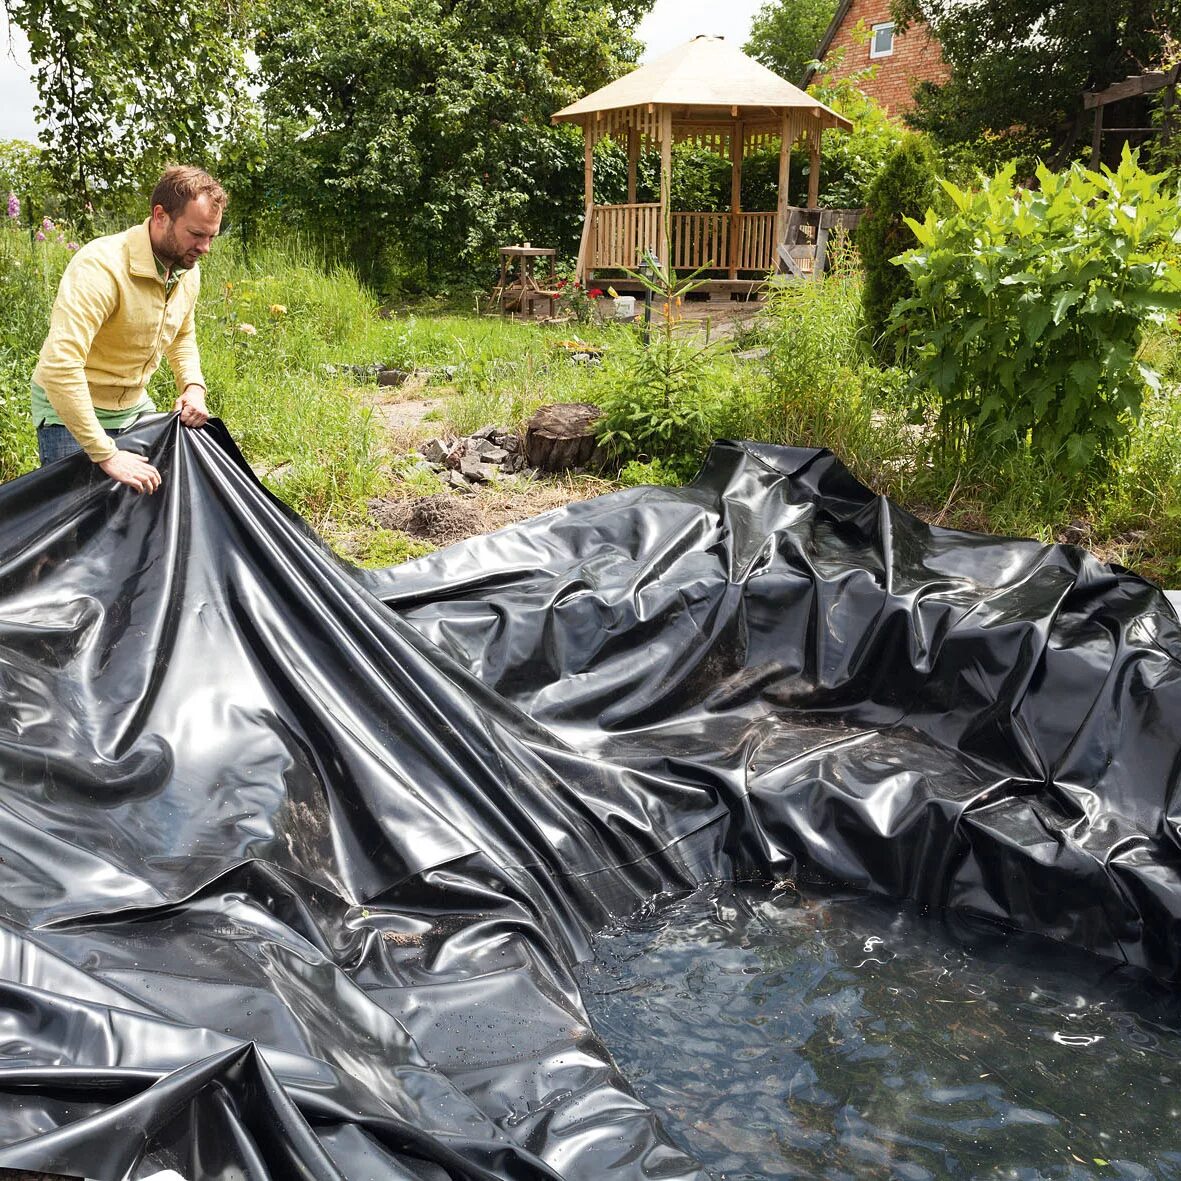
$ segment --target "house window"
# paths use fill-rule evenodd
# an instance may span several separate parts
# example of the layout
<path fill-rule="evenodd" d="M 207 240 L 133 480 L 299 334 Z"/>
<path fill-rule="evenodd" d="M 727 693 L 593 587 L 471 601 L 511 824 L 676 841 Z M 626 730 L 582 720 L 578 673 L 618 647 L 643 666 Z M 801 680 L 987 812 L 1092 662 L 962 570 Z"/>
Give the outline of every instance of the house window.
<path fill-rule="evenodd" d="M 893 22 L 872 25 L 872 36 L 870 44 L 870 58 L 878 58 L 892 55 L 894 48 L 894 34 L 895 26 Z"/>

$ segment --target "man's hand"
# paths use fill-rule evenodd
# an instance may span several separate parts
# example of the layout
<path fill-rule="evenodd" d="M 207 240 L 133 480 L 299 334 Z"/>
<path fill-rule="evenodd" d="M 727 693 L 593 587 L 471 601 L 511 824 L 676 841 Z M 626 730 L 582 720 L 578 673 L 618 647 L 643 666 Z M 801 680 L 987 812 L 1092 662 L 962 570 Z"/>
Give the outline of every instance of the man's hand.
<path fill-rule="evenodd" d="M 157 469 L 141 456 L 129 451 L 119 450 L 109 459 L 102 461 L 99 465 L 106 474 L 118 482 L 134 489 L 140 493 L 146 492 L 153 493 L 160 486 L 161 478 Z"/>
<path fill-rule="evenodd" d="M 180 420 L 183 425 L 194 428 L 202 426 L 208 421 L 209 415 L 205 402 L 205 391 L 203 387 L 193 384 L 189 384 L 174 405 L 174 410 L 180 412 Z"/>

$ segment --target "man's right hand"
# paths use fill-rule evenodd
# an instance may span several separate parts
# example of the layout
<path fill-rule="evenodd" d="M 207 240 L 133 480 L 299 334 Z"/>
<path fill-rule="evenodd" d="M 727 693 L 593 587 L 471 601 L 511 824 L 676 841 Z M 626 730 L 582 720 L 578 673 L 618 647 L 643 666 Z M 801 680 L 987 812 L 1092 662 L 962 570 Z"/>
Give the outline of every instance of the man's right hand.
<path fill-rule="evenodd" d="M 118 482 L 134 489 L 140 493 L 146 492 L 153 493 L 160 485 L 161 479 L 159 471 L 145 459 L 137 454 L 123 450 L 119 450 L 107 460 L 100 462 L 99 466 L 109 476 Z"/>

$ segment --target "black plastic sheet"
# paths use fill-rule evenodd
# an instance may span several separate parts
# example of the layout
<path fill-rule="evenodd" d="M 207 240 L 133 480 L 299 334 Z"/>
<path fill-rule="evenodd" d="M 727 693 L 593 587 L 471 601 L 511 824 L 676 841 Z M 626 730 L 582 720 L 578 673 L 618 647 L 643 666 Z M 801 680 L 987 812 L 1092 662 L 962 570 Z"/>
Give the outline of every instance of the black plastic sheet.
<path fill-rule="evenodd" d="M 860 486 L 828 452 L 718 443 L 693 487 L 631 490 L 575 505 L 390 571 L 362 573 L 342 565 L 259 484 L 220 425 L 193 432 L 157 417 L 126 437 L 163 471 L 158 494 L 137 498 L 80 457 L 0 487 L 0 1164 L 116 1180 L 172 1168 L 189 1178 L 699 1178 L 617 1072 L 587 1021 L 571 972 L 595 930 L 653 897 L 718 878 L 782 879 L 805 873 L 996 920 L 1176 978 L 1181 974 L 1181 850 L 1175 794 L 1181 775 L 1181 630 L 1165 598 L 1145 582 L 1075 549 L 932 529 Z"/>

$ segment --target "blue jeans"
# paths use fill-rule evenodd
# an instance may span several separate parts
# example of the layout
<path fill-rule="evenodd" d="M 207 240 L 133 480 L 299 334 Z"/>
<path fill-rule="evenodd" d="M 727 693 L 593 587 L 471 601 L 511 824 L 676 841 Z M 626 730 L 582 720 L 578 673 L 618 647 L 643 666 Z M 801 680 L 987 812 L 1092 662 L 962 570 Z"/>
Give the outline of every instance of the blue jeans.
<path fill-rule="evenodd" d="M 38 425 L 37 432 L 38 451 L 41 466 L 46 466 L 61 459 L 80 453 L 82 449 L 63 424 Z M 116 437 L 122 433 L 122 429 L 109 429 L 106 434 Z"/>

